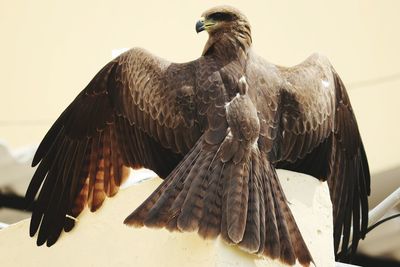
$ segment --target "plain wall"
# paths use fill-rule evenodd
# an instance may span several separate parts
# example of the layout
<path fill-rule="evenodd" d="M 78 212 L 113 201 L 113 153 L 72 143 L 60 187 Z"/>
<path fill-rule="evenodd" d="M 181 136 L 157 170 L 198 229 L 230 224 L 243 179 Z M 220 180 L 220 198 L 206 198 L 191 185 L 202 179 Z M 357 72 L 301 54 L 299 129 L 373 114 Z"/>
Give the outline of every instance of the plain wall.
<path fill-rule="evenodd" d="M 226 3 L 236 6 L 246 14 L 252 24 L 254 49 L 269 61 L 283 65 L 293 65 L 300 62 L 313 52 L 320 52 L 328 56 L 347 85 L 365 144 L 373 172 L 385 170 L 400 164 L 397 152 L 400 148 L 398 106 L 400 80 L 389 79 L 385 82 L 364 84 L 359 81 L 373 80 L 400 73 L 399 62 L 400 33 L 399 1 L 347 1 L 343 0 L 337 1 L 187 1 L 181 0 L 157 1 L 153 0 L 141 1 L 61 1 L 57 0 L 37 1 L 24 0 L 10 1 L 1 0 L 0 5 L 0 80 L 0 138 L 6 140 L 13 147 L 39 142 L 47 130 L 63 110 L 85 86 L 100 68 L 111 59 L 111 50 L 117 48 L 139 46 L 169 60 L 181 62 L 198 58 L 207 38 L 207 33 L 196 34 L 194 24 L 204 10 L 217 4 Z"/>

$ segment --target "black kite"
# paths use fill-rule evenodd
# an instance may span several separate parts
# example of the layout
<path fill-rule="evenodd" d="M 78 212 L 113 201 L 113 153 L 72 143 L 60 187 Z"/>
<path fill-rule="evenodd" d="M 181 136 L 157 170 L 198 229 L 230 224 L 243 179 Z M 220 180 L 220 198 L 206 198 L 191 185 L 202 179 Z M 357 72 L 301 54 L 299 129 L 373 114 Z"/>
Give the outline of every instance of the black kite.
<path fill-rule="evenodd" d="M 207 11 L 196 25 L 197 32 L 205 30 L 210 34 L 201 57 L 191 62 L 180 64 L 168 62 L 136 48 L 124 53 L 106 65 L 58 118 L 41 142 L 33 161 L 33 166 L 39 164 L 26 193 L 27 200 L 31 203 L 40 192 L 31 218 L 30 233 L 32 237 L 39 230 L 37 244 L 53 245 L 63 230 L 70 231 L 76 222 L 70 217 L 77 217 L 87 204 L 92 211 L 99 208 L 106 197 L 116 194 L 120 185 L 127 176 L 128 167 L 137 168 L 144 167 L 154 170 L 164 181 L 147 200 L 125 219 L 127 225 L 165 227 L 171 230 L 196 231 L 205 238 L 213 238 L 219 235 L 227 242 L 236 244 L 244 250 L 269 256 L 293 265 L 297 259 L 304 265 L 308 265 L 312 259 L 289 208 L 274 168 L 284 168 L 309 174 L 328 182 L 333 205 L 335 253 L 342 240 L 342 250 L 347 251 L 351 227 L 353 232 L 350 251 L 354 252 L 367 227 L 368 211 L 367 196 L 370 192 L 370 178 L 367 160 L 355 118 L 343 83 L 327 59 L 319 54 L 312 55 L 302 63 L 290 68 L 277 66 L 266 61 L 253 51 L 250 24 L 242 13 L 232 7 L 218 7 Z"/>

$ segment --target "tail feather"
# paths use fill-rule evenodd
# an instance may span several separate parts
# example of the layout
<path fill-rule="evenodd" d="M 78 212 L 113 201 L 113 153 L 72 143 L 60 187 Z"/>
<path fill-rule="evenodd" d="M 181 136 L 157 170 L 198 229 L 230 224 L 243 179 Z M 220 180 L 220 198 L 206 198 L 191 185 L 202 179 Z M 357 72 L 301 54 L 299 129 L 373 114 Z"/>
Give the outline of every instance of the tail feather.
<path fill-rule="evenodd" d="M 136 210 L 125 219 L 124 223 L 129 225 L 138 226 L 145 226 L 163 227 L 173 217 L 171 212 L 169 212 L 172 205 L 176 200 L 179 194 L 182 192 L 184 184 L 183 182 L 189 173 L 191 168 L 199 155 L 200 147 L 197 143 L 191 151 L 172 172 L 168 178 L 149 196 L 147 200 L 140 205 Z"/>
<path fill-rule="evenodd" d="M 200 156 L 188 176 L 189 183 L 185 183 L 184 189 L 177 198 L 184 199 L 184 200 L 181 206 L 181 201 L 177 201 L 174 203 L 173 210 L 180 210 L 180 213 L 177 222 L 178 229 L 182 231 L 194 231 L 198 229 L 199 224 L 202 214 L 204 201 L 203 201 L 207 185 L 208 187 L 209 173 L 208 168 L 211 162 L 213 157 L 213 153 L 205 153 L 205 155 Z"/>
<path fill-rule="evenodd" d="M 278 224 L 276 216 L 275 217 L 276 212 L 276 208 L 274 204 L 274 196 L 272 190 L 271 184 L 267 175 L 266 171 L 263 171 L 262 176 L 263 190 L 265 198 L 264 197 L 265 211 L 265 247 L 263 253 L 264 254 L 274 259 L 279 258 L 280 254 L 280 239 L 278 229 Z"/>
<path fill-rule="evenodd" d="M 263 195 L 261 189 L 260 178 L 259 171 L 253 172 L 258 169 L 258 158 L 254 157 L 250 163 L 249 178 L 248 183 L 249 187 L 248 194 L 248 204 L 246 224 L 246 228 L 242 239 L 240 243 L 240 246 L 247 248 L 248 251 L 252 253 L 256 253 L 261 250 L 263 250 L 262 242 L 264 242 L 265 229 L 264 228 L 264 221 L 265 217 L 264 214 L 265 210 L 263 205 L 261 205 L 262 201 L 259 200 L 263 198 Z"/>
<path fill-rule="evenodd" d="M 285 219 L 285 211 L 282 210 L 283 206 L 285 205 L 280 198 L 280 193 L 277 189 L 276 182 L 273 178 L 269 180 L 272 190 L 275 208 L 275 213 L 277 222 L 280 248 L 280 258 L 284 263 L 292 265 L 295 263 L 296 259 L 295 253 L 291 242 L 291 238 L 287 223 L 288 223 Z"/>
<path fill-rule="evenodd" d="M 175 185 L 170 185 L 174 187 L 173 192 L 168 200 L 168 204 L 161 209 L 153 208 L 150 212 L 149 219 L 156 220 L 157 214 L 160 210 L 165 216 L 165 221 L 169 226 L 169 230 L 180 230 L 178 226 L 178 217 L 180 214 L 179 210 L 183 206 L 191 184 L 193 181 L 194 175 L 190 176 L 190 174 L 198 171 L 198 167 L 196 164 L 200 156 L 200 147 L 196 147 L 198 148 L 193 151 L 193 157 L 189 157 L 187 161 L 185 161 L 181 168 L 181 171 L 170 177 L 177 181 Z M 167 192 L 166 194 L 168 196 Z"/>
<path fill-rule="evenodd" d="M 200 221 L 198 233 L 204 238 L 210 239 L 211 238 L 216 238 L 220 234 L 221 228 L 221 210 L 223 190 L 223 184 L 225 164 L 221 162 L 220 164 L 217 164 L 215 168 L 211 170 L 209 185 L 209 187 L 204 198 L 204 202 L 202 215 L 203 215 Z"/>
<path fill-rule="evenodd" d="M 239 243 L 243 238 L 246 226 L 246 220 L 248 208 L 249 191 L 248 187 L 249 181 L 249 174 L 247 162 L 246 163 L 241 163 L 231 165 L 230 173 L 230 177 L 227 178 L 227 186 L 225 190 L 227 197 L 226 201 L 227 203 L 227 208 L 225 211 L 227 214 L 227 225 L 228 235 L 230 239 L 235 243 Z"/>
<path fill-rule="evenodd" d="M 280 229 L 281 257 L 282 260 L 282 253 L 287 254 L 284 258 L 292 260 L 289 264 L 294 264 L 296 258 L 301 264 L 306 265 L 313 261 L 312 257 L 309 251 L 301 234 L 293 216 L 287 204 L 287 201 L 275 171 L 272 167 L 270 171 L 274 173 L 271 180 L 272 190 L 275 195 L 275 199 L 274 197 L 277 213 L 282 216 L 278 225 L 285 227 L 281 230 L 284 232 L 282 236 Z M 286 240 L 291 241 L 282 246 L 283 236 L 287 235 L 287 233 L 289 238 Z"/>
<path fill-rule="evenodd" d="M 141 226 L 164 227 L 170 230 L 181 231 L 197 231 L 203 238 L 214 238 L 219 235 L 228 243 L 236 244 L 242 249 L 252 253 L 262 254 L 274 258 L 279 258 L 283 263 L 294 264 L 297 260 L 307 267 L 312 259 L 288 206 L 274 168 L 257 149 L 248 149 L 240 156 L 241 160 L 235 164 L 233 156 L 226 162 L 221 156 L 221 152 L 218 145 L 207 145 L 202 137 L 194 147 L 177 167 L 164 181 L 148 199 L 126 218 L 125 223 L 129 225 Z"/>

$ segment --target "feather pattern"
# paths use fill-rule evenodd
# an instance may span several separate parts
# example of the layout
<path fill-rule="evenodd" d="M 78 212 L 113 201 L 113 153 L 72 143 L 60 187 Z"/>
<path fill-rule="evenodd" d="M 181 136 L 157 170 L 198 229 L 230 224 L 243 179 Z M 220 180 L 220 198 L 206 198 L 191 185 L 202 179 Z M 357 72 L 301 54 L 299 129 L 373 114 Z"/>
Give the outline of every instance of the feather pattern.
<path fill-rule="evenodd" d="M 297 260 L 306 267 L 312 262 L 312 258 L 296 224 L 274 169 L 283 168 L 306 173 L 328 182 L 333 205 L 335 254 L 339 260 L 345 260 L 355 253 L 359 239 L 365 236 L 368 219 L 368 196 L 370 192 L 370 177 L 366 155 L 351 105 L 343 83 L 327 59 L 316 53 L 299 65 L 289 68 L 274 65 L 257 56 L 251 48 L 251 30 L 246 17 L 237 10 L 229 7 L 217 7 L 203 13 L 205 18 L 217 12 L 226 14 L 221 19 L 225 21 L 212 28 L 201 58 L 187 63 L 172 63 L 154 56 L 142 49 L 134 48 L 121 55 L 102 68 L 50 128 L 36 151 L 32 164 L 38 167 L 26 192 L 27 203 L 31 204 L 37 198 L 30 225 L 30 236 L 38 233 L 37 244 L 55 244 L 63 229 L 69 232 L 75 225 L 75 219 L 87 205 L 93 211 L 97 210 L 107 198 L 115 195 L 128 174 L 130 168 L 149 167 L 165 180 L 125 221 L 128 225 L 158 227 L 181 231 L 197 231 L 203 238 L 214 238 L 220 235 L 224 240 L 252 253 L 257 253 L 292 264 Z M 350 241 L 350 228 L 354 235 Z"/>
<path fill-rule="evenodd" d="M 124 222 L 128 225 L 158 227 L 164 227 L 173 231 L 196 231 L 205 238 L 215 238 L 219 233 L 226 242 L 234 244 L 247 251 L 277 258 L 286 263 L 294 264 L 297 258 L 304 266 L 313 260 L 311 256 L 287 205 L 275 171 L 271 163 L 267 160 L 266 155 L 253 145 L 259 136 L 260 125 L 257 119 L 257 113 L 249 96 L 245 94 L 233 97 L 226 109 L 227 129 L 220 129 L 226 137 L 217 144 L 209 143 L 207 130 L 185 158 L 146 201 L 127 217 Z M 214 112 L 213 108 L 209 108 L 210 112 Z"/>
<path fill-rule="evenodd" d="M 186 132 L 186 127 L 179 124 L 185 119 L 177 110 L 183 107 L 176 107 L 171 110 L 175 102 L 176 91 L 186 83 L 193 84 L 191 79 L 187 79 L 181 84 L 177 84 L 170 80 L 170 70 L 177 75 L 188 75 L 191 71 L 190 66 L 177 68 L 168 63 L 154 58 L 141 49 L 133 49 L 106 65 L 60 116 L 43 139 L 36 153 L 32 165 L 39 165 L 26 193 L 27 204 L 32 203 L 38 193 L 38 203 L 33 211 L 30 229 L 31 236 L 38 232 L 38 245 L 45 243 L 50 246 L 56 242 L 63 228 L 68 232 L 74 227 L 75 221 L 65 216 L 77 217 L 87 205 L 93 212 L 100 207 L 107 196 L 111 197 L 117 193 L 118 188 L 128 175 L 129 168 L 148 167 L 165 177 L 174 168 L 184 152 L 192 147 L 199 133 L 197 128 L 193 126 L 192 141 L 184 142 L 181 132 Z M 177 85 L 178 89 L 162 94 L 160 84 L 168 87 L 168 81 L 171 85 Z M 189 112 L 185 118 L 188 125 L 195 125 Z M 164 129 L 174 137 L 165 139 Z M 153 95 L 160 101 L 161 105 L 154 104 Z M 181 96 L 183 101 L 193 96 Z M 166 143 L 159 142 L 166 139 Z M 159 115 L 164 114 L 165 119 Z"/>

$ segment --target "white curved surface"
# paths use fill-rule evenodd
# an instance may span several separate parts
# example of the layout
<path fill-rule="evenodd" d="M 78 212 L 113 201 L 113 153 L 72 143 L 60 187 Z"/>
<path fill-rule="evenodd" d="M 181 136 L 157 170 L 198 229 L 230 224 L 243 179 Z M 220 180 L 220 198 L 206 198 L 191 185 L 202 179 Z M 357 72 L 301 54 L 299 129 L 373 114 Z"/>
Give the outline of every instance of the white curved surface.
<path fill-rule="evenodd" d="M 138 229 L 128 227 L 122 224 L 123 219 L 150 194 L 160 182 L 160 179 L 151 179 L 122 190 L 113 198 L 106 201 L 101 209 L 95 213 L 83 212 L 76 227 L 68 234 L 63 233 L 58 242 L 50 248 L 44 247 L 37 247 L 34 240 L 28 236 L 29 220 L 22 221 L 0 231 L 0 246 L 2 266 L 175 266 L 214 266 L 218 267 L 227 266 L 285 266 L 279 262 L 261 258 L 244 252 L 219 240 L 203 240 L 195 233 L 171 233 L 165 230 L 160 230 L 144 228 Z M 317 266 L 334 266 L 331 206 L 327 185 L 309 176 L 282 170 L 278 170 L 278 174 L 294 215 Z"/>

